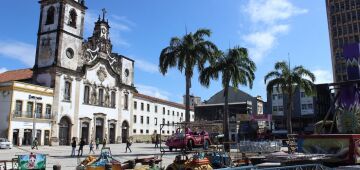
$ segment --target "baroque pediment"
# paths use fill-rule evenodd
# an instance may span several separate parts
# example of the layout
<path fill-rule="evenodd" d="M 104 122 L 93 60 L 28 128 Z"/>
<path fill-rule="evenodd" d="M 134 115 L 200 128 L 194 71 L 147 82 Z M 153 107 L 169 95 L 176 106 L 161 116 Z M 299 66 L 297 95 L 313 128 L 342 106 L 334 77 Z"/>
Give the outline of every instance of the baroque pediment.
<path fill-rule="evenodd" d="M 117 56 L 112 53 L 112 45 L 110 40 L 100 37 L 99 38 L 95 37 L 90 37 L 87 41 L 83 43 L 83 54 L 84 64 L 86 65 L 90 65 L 96 61 L 96 59 L 101 58 L 107 61 L 113 70 L 115 72 L 120 75 L 121 75 L 121 61 Z"/>

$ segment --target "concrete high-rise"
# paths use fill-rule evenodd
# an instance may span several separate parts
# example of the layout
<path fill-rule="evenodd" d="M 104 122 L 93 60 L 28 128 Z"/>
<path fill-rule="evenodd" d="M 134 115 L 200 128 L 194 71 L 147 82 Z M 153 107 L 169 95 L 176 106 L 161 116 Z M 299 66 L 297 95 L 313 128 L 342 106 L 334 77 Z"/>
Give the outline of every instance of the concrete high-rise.
<path fill-rule="evenodd" d="M 360 26 L 360 0 L 326 0 L 326 4 L 328 23 L 329 35 L 330 39 L 332 63 L 334 82 L 344 81 L 348 80 L 346 61 L 344 57 L 343 47 L 348 44 L 359 43 L 359 39 L 360 33 L 359 34 Z"/>

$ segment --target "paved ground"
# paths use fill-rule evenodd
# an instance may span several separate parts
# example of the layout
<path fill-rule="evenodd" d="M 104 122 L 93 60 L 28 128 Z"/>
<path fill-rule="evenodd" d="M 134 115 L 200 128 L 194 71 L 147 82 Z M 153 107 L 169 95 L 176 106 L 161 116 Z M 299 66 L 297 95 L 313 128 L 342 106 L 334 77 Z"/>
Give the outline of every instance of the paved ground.
<path fill-rule="evenodd" d="M 18 155 L 24 154 L 28 154 L 31 152 L 38 153 L 47 154 L 47 169 L 52 169 L 52 166 L 59 163 L 62 167 L 62 169 L 74 169 L 88 154 L 89 150 L 88 145 L 84 147 L 84 152 L 83 157 L 70 157 L 71 151 L 71 146 L 39 146 L 39 150 L 31 150 L 30 146 L 19 147 L 15 147 L 11 149 L 0 149 L 0 160 L 10 160 Z M 125 153 L 125 144 L 112 144 L 106 145 L 111 148 L 111 150 L 113 157 L 121 162 L 123 162 L 137 158 L 157 156 L 161 157 L 160 156 L 160 149 L 155 149 L 153 144 L 134 143 L 131 147 L 133 152 L 131 153 Z M 175 157 L 176 153 L 168 153 L 162 157 L 163 160 L 162 165 L 165 166 L 171 163 Z M 98 155 L 100 152 L 100 150 L 95 150 L 95 155 Z"/>

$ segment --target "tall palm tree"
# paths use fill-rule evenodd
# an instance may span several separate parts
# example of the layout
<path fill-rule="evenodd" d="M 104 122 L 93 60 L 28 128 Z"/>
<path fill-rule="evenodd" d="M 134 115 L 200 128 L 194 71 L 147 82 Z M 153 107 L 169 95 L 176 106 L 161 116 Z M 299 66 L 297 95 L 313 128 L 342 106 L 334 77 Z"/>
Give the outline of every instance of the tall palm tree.
<path fill-rule="evenodd" d="M 182 38 L 176 37 L 171 38 L 170 44 L 161 51 L 159 64 L 160 72 L 165 75 L 170 67 L 177 67 L 181 72 L 185 71 L 186 83 L 186 99 L 185 103 L 186 107 L 185 114 L 185 121 L 188 122 L 190 121 L 190 97 L 191 79 L 193 75 L 193 70 L 196 65 L 199 71 L 203 70 L 205 64 L 209 61 L 214 61 L 215 55 L 217 48 L 215 44 L 208 40 L 205 40 L 205 37 L 210 37 L 211 33 L 210 29 L 200 29 L 193 33 L 187 33 Z"/>
<path fill-rule="evenodd" d="M 304 90 L 306 95 L 311 95 L 315 91 L 314 80 L 315 82 L 315 77 L 313 73 L 302 66 L 296 66 L 291 69 L 289 64 L 284 61 L 279 62 L 275 63 L 275 69 L 267 74 L 264 78 L 265 85 L 268 81 L 267 87 L 267 91 L 271 96 L 274 86 L 279 93 L 281 89 L 281 92 L 288 97 L 287 103 L 286 105 L 287 109 L 284 109 L 284 112 L 287 111 L 286 117 L 287 127 L 288 134 L 292 134 L 292 125 L 291 121 L 293 108 L 293 98 L 296 88 L 300 88 Z"/>
<path fill-rule="evenodd" d="M 200 83 L 206 87 L 208 87 L 210 83 L 210 79 L 217 80 L 221 73 L 221 79 L 224 90 L 224 103 L 223 130 L 226 143 L 230 140 L 229 131 L 229 122 L 228 93 L 230 85 L 237 89 L 239 85 L 249 86 L 251 89 L 255 78 L 254 74 L 256 67 L 255 63 L 249 58 L 247 48 L 236 47 L 228 50 L 225 54 L 221 52 L 220 57 L 218 57 L 215 63 L 210 66 L 206 68 L 201 72 L 199 77 Z M 230 150 L 229 144 L 225 144 L 225 150 L 228 151 Z"/>

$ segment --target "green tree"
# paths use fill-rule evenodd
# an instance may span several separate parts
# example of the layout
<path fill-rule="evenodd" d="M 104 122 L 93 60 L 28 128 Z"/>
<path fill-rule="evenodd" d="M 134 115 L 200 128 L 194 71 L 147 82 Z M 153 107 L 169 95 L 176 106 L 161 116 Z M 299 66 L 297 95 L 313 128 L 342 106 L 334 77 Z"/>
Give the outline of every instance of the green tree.
<path fill-rule="evenodd" d="M 186 85 L 186 98 L 185 103 L 186 107 L 185 114 L 185 121 L 190 122 L 190 97 L 191 79 L 193 75 L 193 71 L 196 65 L 199 71 L 204 70 L 204 66 L 208 61 L 212 62 L 216 56 L 217 46 L 210 41 L 205 39 L 205 37 L 210 37 L 211 33 L 210 29 L 200 29 L 193 33 L 188 33 L 181 38 L 177 37 L 171 38 L 170 44 L 161 51 L 159 64 L 160 72 L 164 75 L 167 73 L 169 68 L 173 67 L 177 67 L 181 72 L 185 71 Z"/>
<path fill-rule="evenodd" d="M 256 69 L 255 63 L 249 58 L 247 48 L 236 47 L 231 49 L 230 49 L 225 53 L 219 52 L 219 56 L 214 64 L 204 69 L 200 74 L 200 83 L 206 87 L 208 87 L 211 79 L 217 80 L 221 73 L 221 79 L 222 85 L 224 89 L 224 104 L 223 129 L 225 140 L 227 143 L 230 139 L 229 132 L 229 118 L 228 97 L 228 93 L 230 85 L 237 89 L 239 85 L 249 86 L 251 89 L 253 84 L 255 77 L 254 73 Z M 225 144 L 225 150 L 229 151 L 230 148 L 228 144 Z"/>
<path fill-rule="evenodd" d="M 315 91 L 314 80 L 315 82 L 315 77 L 313 73 L 302 66 L 296 66 L 291 69 L 289 64 L 284 61 L 280 61 L 275 64 L 274 70 L 268 73 L 264 78 L 265 85 L 267 82 L 267 90 L 268 94 L 272 95 L 273 89 L 274 87 L 279 92 L 281 91 L 287 98 L 286 108 L 284 110 L 286 113 L 287 130 L 289 134 L 292 134 L 292 125 L 291 121 L 293 109 L 293 99 L 296 88 L 300 88 L 304 90 L 306 95 L 311 95 Z"/>

